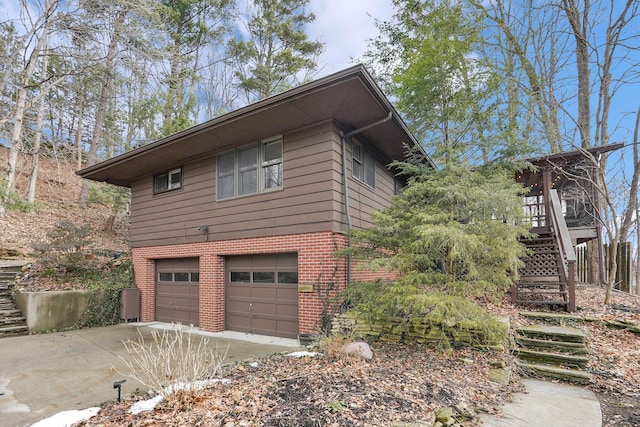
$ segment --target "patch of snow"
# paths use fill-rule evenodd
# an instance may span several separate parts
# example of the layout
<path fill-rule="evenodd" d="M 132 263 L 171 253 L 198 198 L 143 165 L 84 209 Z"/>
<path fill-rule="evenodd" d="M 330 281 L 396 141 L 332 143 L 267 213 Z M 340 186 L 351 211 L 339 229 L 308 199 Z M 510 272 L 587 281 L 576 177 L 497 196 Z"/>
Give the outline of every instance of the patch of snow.
<path fill-rule="evenodd" d="M 142 412 L 152 411 L 163 399 L 163 396 L 159 394 L 159 395 L 147 400 L 135 402 L 129 409 L 129 413 L 136 415 Z"/>
<path fill-rule="evenodd" d="M 50 417 L 42 420 L 32 425 L 32 427 L 69 427 L 75 423 L 89 419 L 97 414 L 101 408 L 97 407 L 91 407 L 83 410 L 74 410 L 64 411 Z"/>
<path fill-rule="evenodd" d="M 250 362 L 248 365 L 251 367 L 255 368 L 259 367 L 260 364 L 257 362 Z"/>
<path fill-rule="evenodd" d="M 190 383 L 180 383 L 172 384 L 165 388 L 165 390 L 168 394 L 183 390 L 192 391 L 200 390 L 216 383 L 228 384 L 232 382 L 228 379 L 210 379 L 208 380 L 201 380 Z M 155 410 L 154 409 L 163 399 L 162 393 L 150 399 L 134 403 L 129 409 L 129 413 L 136 415 L 142 412 Z"/>
<path fill-rule="evenodd" d="M 321 355 L 322 354 L 317 352 L 301 351 L 296 351 L 298 352 L 294 352 L 286 354 L 286 356 L 299 358 L 302 357 L 313 357 Z"/>

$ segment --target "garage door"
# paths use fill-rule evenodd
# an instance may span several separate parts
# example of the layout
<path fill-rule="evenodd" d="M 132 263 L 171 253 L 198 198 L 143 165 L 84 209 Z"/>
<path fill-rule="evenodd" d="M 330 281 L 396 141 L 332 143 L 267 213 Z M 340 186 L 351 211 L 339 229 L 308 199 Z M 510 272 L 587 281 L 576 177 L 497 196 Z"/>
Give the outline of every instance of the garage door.
<path fill-rule="evenodd" d="M 229 330 L 266 335 L 293 338 L 298 338 L 298 291 L 297 254 L 272 254 L 268 255 L 234 256 L 226 259 L 226 307 L 225 328 Z"/>
<path fill-rule="evenodd" d="M 186 325 L 198 326 L 199 304 L 199 258 L 181 258 L 179 259 L 168 259 L 156 260 L 156 293 L 155 316 L 157 321 L 180 323 Z"/>

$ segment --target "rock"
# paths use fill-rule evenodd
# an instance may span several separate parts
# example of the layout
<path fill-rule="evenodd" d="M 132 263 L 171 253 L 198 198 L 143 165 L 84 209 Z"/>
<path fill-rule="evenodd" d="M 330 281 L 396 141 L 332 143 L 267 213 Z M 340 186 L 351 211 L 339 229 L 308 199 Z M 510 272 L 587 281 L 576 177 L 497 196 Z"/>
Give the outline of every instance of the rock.
<path fill-rule="evenodd" d="M 444 425 L 450 425 L 454 423 L 455 421 L 453 418 L 453 408 L 451 407 L 442 407 L 435 410 L 436 421 L 440 422 Z"/>
<path fill-rule="evenodd" d="M 366 360 L 373 360 L 373 352 L 370 346 L 366 342 L 360 341 L 355 341 L 347 344 L 343 346 L 343 350 L 346 355 L 349 356 L 359 357 Z"/>
<path fill-rule="evenodd" d="M 487 373 L 487 377 L 492 381 L 499 384 L 504 386 L 508 385 L 510 378 L 511 372 L 511 368 L 505 368 L 503 369 L 490 369 Z"/>

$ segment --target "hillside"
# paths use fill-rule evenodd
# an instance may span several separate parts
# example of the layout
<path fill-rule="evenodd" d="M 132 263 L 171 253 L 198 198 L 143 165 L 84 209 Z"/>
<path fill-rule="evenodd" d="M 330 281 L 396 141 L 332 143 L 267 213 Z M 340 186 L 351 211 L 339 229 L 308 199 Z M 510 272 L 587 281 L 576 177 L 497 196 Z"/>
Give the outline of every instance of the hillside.
<path fill-rule="evenodd" d="M 91 236 L 93 249 L 115 251 L 128 251 L 128 218 L 126 214 L 120 213 L 116 216 L 109 203 L 91 203 L 86 207 L 80 206 L 78 202 L 82 181 L 75 173 L 76 165 L 64 159 L 49 157 L 41 157 L 39 163 L 39 172 L 36 190 L 36 204 L 30 212 L 8 211 L 0 220 L 0 256 L 17 255 L 29 257 L 32 253 L 32 243 L 45 240 L 48 231 L 58 222 L 68 220 L 78 225 L 88 223 L 93 229 Z M 32 159 L 30 155 L 21 155 L 19 159 L 17 181 L 17 192 L 26 199 Z M 0 174 L 5 175 L 9 149 L 0 144 Z M 108 227 L 109 222 L 113 220 L 113 227 Z"/>

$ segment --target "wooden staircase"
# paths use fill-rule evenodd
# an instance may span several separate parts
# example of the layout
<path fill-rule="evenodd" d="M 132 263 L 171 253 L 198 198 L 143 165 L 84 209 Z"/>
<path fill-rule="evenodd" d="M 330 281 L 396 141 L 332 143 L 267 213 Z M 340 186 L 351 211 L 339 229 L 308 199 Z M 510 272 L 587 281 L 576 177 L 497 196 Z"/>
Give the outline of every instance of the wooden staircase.
<path fill-rule="evenodd" d="M 22 335 L 28 334 L 28 328 L 26 322 L 26 318 L 22 316 L 21 310 L 17 309 L 11 294 L 13 286 L 15 282 L 16 275 L 21 271 L 20 267 L 12 266 L 10 267 L 0 267 L 0 337 Z"/>
<path fill-rule="evenodd" d="M 535 230 L 537 237 L 528 239 L 522 241 L 531 252 L 524 260 L 525 266 L 520 272 L 520 279 L 515 286 L 515 304 L 554 305 L 567 307 L 569 294 L 566 282 L 562 280 L 561 261 L 558 242 L 550 227 L 541 227 Z"/>
<path fill-rule="evenodd" d="M 535 237 L 521 240 L 530 251 L 529 255 L 523 259 L 525 266 L 519 273 L 519 279 L 512 288 L 512 301 L 516 304 L 559 306 L 568 311 L 575 311 L 575 268 L 576 258 L 565 220 L 562 214 L 560 201 L 556 191 L 551 190 L 549 203 L 545 207 L 544 222 L 531 230 Z"/>

